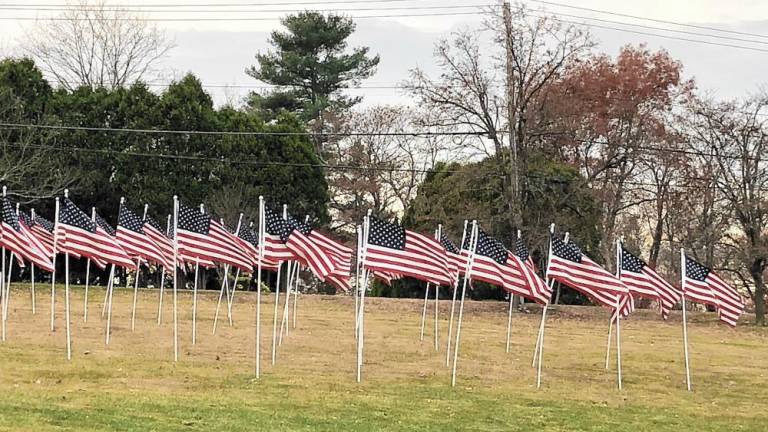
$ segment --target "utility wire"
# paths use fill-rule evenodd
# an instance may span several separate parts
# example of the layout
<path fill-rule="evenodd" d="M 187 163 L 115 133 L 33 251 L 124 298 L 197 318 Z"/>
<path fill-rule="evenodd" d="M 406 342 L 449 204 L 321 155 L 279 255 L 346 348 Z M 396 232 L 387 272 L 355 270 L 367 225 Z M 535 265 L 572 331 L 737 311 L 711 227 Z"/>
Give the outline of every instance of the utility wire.
<path fill-rule="evenodd" d="M 155 4 L 113 4 L 105 5 L 105 9 L 144 8 L 166 8 L 189 7 L 209 8 L 212 7 L 237 7 L 260 6 L 312 5 L 347 4 L 364 4 L 414 2 L 431 1 L 434 0 L 346 0 L 320 1 L 302 0 L 300 1 L 262 2 L 221 3 L 177 3 Z M 30 6 L 39 7 L 56 7 L 77 10 L 82 8 L 82 5 L 63 3 L 31 4 L 25 3 L 3 3 L 2 6 L 13 7 L 20 7 L 29 8 Z"/>
<path fill-rule="evenodd" d="M 154 134 L 199 135 L 266 136 L 411 136 L 415 137 L 432 136 L 476 136 L 485 135 L 485 132 L 471 131 L 444 131 L 440 132 L 430 131 L 384 132 L 292 132 L 216 131 L 182 130 L 158 129 L 120 128 L 75 126 L 40 124 L 12 123 L 1 122 L 0 127 L 19 129 L 43 129 L 100 132 L 135 133 Z"/>
<path fill-rule="evenodd" d="M 586 11 L 609 15 L 661 23 L 704 30 L 708 30 L 745 36 L 749 36 L 768 39 L 768 35 L 745 32 L 723 29 L 715 27 L 692 24 L 675 21 L 659 19 L 636 15 L 627 14 L 592 8 L 578 6 L 550 1 L 538 0 L 526 0 L 531 2 L 536 3 L 559 7 Z"/>
<path fill-rule="evenodd" d="M 227 18 L 143 18 L 142 21 L 153 22 L 239 22 L 262 21 L 279 21 L 281 17 L 231 17 Z M 356 19 L 389 18 L 435 17 L 442 16 L 471 15 L 482 15 L 485 13 L 480 11 L 474 12 L 462 12 L 458 12 L 411 14 L 394 14 L 372 15 L 353 15 L 348 18 Z M 45 17 L 0 17 L 0 20 L 21 21 L 87 21 L 87 18 Z M 124 19 L 118 18 L 112 18 L 107 21 L 120 21 L 131 20 L 134 18 L 128 18 Z"/>
<path fill-rule="evenodd" d="M 304 11 L 308 9 L 263 9 L 207 10 L 203 9 L 197 10 L 170 10 L 170 9 L 151 11 L 140 9 L 117 9 L 113 10 L 93 9 L 30 8 L 14 7 L 7 7 L 0 4 L 0 10 L 29 11 L 56 11 L 63 12 L 73 10 L 87 12 L 96 12 L 100 11 L 113 12 L 146 13 L 159 13 L 198 14 L 202 13 L 207 14 L 218 14 L 223 13 L 227 14 L 244 13 L 292 13 Z M 411 10 L 457 9 L 466 8 L 476 8 L 480 7 L 489 8 L 494 8 L 499 6 L 485 3 L 484 4 L 424 6 L 388 6 L 366 7 L 354 7 L 348 8 L 336 7 L 325 9 L 312 9 L 313 11 L 324 12 L 378 11 Z"/>

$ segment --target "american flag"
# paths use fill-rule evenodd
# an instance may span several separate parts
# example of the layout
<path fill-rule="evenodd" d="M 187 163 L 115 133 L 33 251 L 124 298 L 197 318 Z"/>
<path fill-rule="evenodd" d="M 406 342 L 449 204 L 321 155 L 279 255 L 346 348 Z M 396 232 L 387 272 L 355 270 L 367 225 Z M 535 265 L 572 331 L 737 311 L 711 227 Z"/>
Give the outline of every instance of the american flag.
<path fill-rule="evenodd" d="M 660 306 L 661 312 L 664 319 L 668 317 L 670 311 L 680 298 L 681 294 L 679 290 L 662 278 L 657 272 L 641 259 L 627 250 L 622 245 L 621 250 L 621 267 L 620 278 L 629 289 L 632 297 L 643 297 L 658 301 Z"/>
<path fill-rule="evenodd" d="M 732 326 L 736 326 L 737 322 L 746 307 L 743 299 L 736 290 L 724 281 L 709 268 L 701 264 L 695 260 L 685 255 L 685 265 L 683 279 L 683 285 L 684 295 L 692 301 L 711 305 L 717 308 L 720 320 Z"/>
<path fill-rule="evenodd" d="M 350 248 L 313 228 L 308 235 L 309 240 L 321 248 L 324 252 L 331 260 L 333 264 L 334 270 L 326 279 L 326 282 L 344 291 L 348 291 L 353 287 L 350 282 L 353 250 Z"/>
<path fill-rule="evenodd" d="M 629 314 L 631 301 L 628 287 L 614 275 L 607 271 L 587 257 L 575 243 L 571 242 L 566 243 L 562 240 L 553 236 L 551 240 L 551 247 L 549 263 L 546 273 L 548 277 L 564 284 L 586 295 L 598 304 L 615 310 L 618 300 L 623 315 Z"/>
<path fill-rule="evenodd" d="M 467 261 L 466 256 L 462 254 L 458 247 L 448 238 L 444 231 L 439 232 L 439 241 L 445 250 L 449 269 L 455 277 L 454 280 L 458 280 L 458 275 L 463 274 L 466 268 Z"/>
<path fill-rule="evenodd" d="M 54 253 L 54 224 L 48 220 L 35 214 L 33 209 L 33 216 L 30 220 L 29 226 L 32 234 L 44 245 L 45 245 L 46 251 L 50 251 L 50 258 L 53 259 Z"/>
<path fill-rule="evenodd" d="M 173 261 L 167 261 L 165 256 L 153 240 L 152 241 L 143 228 L 144 222 L 133 212 L 121 203 L 119 210 L 118 221 L 116 232 L 116 239 L 119 245 L 130 255 L 144 260 L 148 262 L 166 266 L 166 268 L 171 267 Z"/>
<path fill-rule="evenodd" d="M 412 231 L 406 230 L 399 225 L 388 223 L 372 217 L 369 223 L 368 241 L 365 246 L 363 267 L 371 270 L 411 277 L 440 285 L 448 285 L 452 283 L 453 277 L 450 272 L 445 250 L 439 241 L 424 235 Z"/>
<path fill-rule="evenodd" d="M 148 215 L 143 220 L 142 228 L 146 236 L 156 247 L 160 253 L 163 260 L 161 263 L 166 269 L 172 269 L 174 261 L 174 248 L 172 240 L 166 234 L 168 229 L 163 229 L 158 222 L 157 222 Z"/>
<path fill-rule="evenodd" d="M 308 225 L 291 218 L 284 219 L 277 213 L 265 207 L 265 232 L 270 235 L 272 241 L 278 240 L 296 256 L 304 264 L 309 268 L 316 277 L 323 281 L 334 272 L 334 265 L 327 253 L 311 240 L 308 237 L 312 230 Z"/>
<path fill-rule="evenodd" d="M 42 246 L 31 234 L 25 225 L 19 220 L 19 216 L 13 208 L 8 198 L 3 197 L 0 212 L 1 223 L 0 224 L 0 243 L 5 248 L 13 252 L 17 257 L 20 265 L 24 259 L 28 261 L 47 271 L 53 271 L 53 266 L 51 260 Z"/>
<path fill-rule="evenodd" d="M 372 271 L 371 273 L 374 278 L 379 280 L 388 286 L 391 286 L 393 281 L 397 280 L 402 279 L 403 276 L 399 274 L 383 272 L 379 271 Z"/>
<path fill-rule="evenodd" d="M 98 264 L 106 262 L 127 268 L 135 268 L 135 264 L 128 255 L 109 234 L 105 228 L 101 227 L 78 208 L 65 196 L 61 201 L 59 216 L 55 229 L 57 251 L 64 253 L 91 258 Z"/>
<path fill-rule="evenodd" d="M 470 270 L 470 279 L 482 281 L 496 285 L 514 294 L 520 295 L 537 302 L 546 302 L 534 294 L 534 289 L 522 272 L 523 265 L 521 261 L 506 249 L 500 241 L 490 236 L 478 227 L 477 232 L 477 241 L 474 255 Z"/>
<path fill-rule="evenodd" d="M 544 305 L 548 304 L 552 296 L 552 288 L 538 275 L 536 267 L 524 242 L 521 237 L 517 237 L 515 244 L 515 250 L 511 257 L 518 261 L 518 267 L 526 280 L 531 290 L 534 301 Z"/>
<path fill-rule="evenodd" d="M 251 273 L 253 265 L 253 261 L 247 252 L 243 250 L 236 238 L 224 228 L 222 224 L 200 210 L 191 208 L 179 203 L 177 226 L 177 243 L 180 256 L 187 262 L 195 262 L 195 260 L 216 262 L 230 265 L 239 268 L 244 272 Z"/>
<path fill-rule="evenodd" d="M 241 226 L 239 230 L 236 232 L 238 240 L 243 248 L 245 250 L 249 253 L 254 263 L 254 266 L 257 266 L 260 260 L 258 245 L 258 234 L 253 227 L 253 223 L 251 223 L 247 226 Z M 279 267 L 279 263 L 266 259 L 261 260 L 262 268 L 266 268 L 267 270 L 276 271 Z"/>
<path fill-rule="evenodd" d="M 23 212 L 18 212 L 19 220 L 22 230 L 36 249 L 38 249 L 47 260 L 52 262 L 54 256 L 52 239 L 53 237 L 52 233 L 46 231 L 50 239 L 50 243 L 44 241 L 34 232 L 32 218 L 27 214 Z"/>

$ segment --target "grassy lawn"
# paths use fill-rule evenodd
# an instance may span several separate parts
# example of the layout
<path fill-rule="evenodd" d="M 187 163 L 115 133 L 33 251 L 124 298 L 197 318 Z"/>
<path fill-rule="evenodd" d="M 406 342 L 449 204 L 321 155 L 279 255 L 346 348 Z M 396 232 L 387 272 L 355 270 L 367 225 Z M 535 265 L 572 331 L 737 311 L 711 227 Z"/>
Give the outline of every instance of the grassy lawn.
<path fill-rule="evenodd" d="M 264 295 L 262 323 L 262 378 L 254 380 L 255 293 L 237 293 L 233 327 L 222 321 L 216 335 L 211 334 L 217 292 L 205 292 L 199 300 L 197 345 L 191 345 L 191 293 L 180 293 L 180 362 L 173 363 L 171 298 L 166 296 L 163 325 L 156 325 L 158 292 L 141 291 L 135 333 L 130 330 L 132 291 L 122 288 L 115 291 L 111 345 L 104 345 L 105 320 L 100 319 L 104 289 L 91 289 L 88 322 L 83 323 L 83 291 L 79 286 L 72 291 L 73 359 L 66 362 L 63 289 L 57 289 L 57 330 L 51 333 L 49 286 L 38 284 L 37 314 L 32 316 L 29 285 L 15 284 L 11 298 L 7 341 L 0 344 L 0 430 L 60 430 L 181 431 L 240 430 L 374 431 L 383 430 L 433 431 L 677 431 L 768 430 L 768 413 L 765 409 L 768 379 L 768 330 L 743 325 L 734 330 L 716 323 L 714 314 L 691 314 L 690 334 L 694 393 L 685 392 L 680 314 L 663 323 L 652 311 L 641 311 L 622 324 L 624 391 L 616 390 L 614 369 L 603 369 L 608 312 L 589 307 L 559 307 L 551 314 L 545 342 L 543 387 L 537 391 L 531 361 L 538 323 L 538 310 L 513 315 L 512 352 L 505 354 L 506 304 L 493 302 L 469 302 L 465 313 L 457 387 L 450 387 L 450 371 L 445 365 L 445 339 L 449 302 L 440 302 L 440 351 L 434 352 L 432 304 L 424 342 L 419 341 L 420 300 L 369 299 L 367 303 L 364 378 L 360 385 L 354 379 L 353 299 L 347 297 L 301 296 L 297 326 L 284 338 L 275 367 L 271 365 L 271 347 L 273 295 Z"/>

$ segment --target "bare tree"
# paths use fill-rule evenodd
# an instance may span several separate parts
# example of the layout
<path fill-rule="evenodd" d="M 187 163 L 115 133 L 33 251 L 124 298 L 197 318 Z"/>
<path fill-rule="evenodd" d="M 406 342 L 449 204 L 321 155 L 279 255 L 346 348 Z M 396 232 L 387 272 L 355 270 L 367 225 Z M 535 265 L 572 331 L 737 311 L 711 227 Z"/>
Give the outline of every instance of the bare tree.
<path fill-rule="evenodd" d="M 27 32 L 21 44 L 23 50 L 37 61 L 48 75 L 57 81 L 62 87 L 71 90 L 80 86 L 111 88 L 121 87 L 146 78 L 153 74 L 158 63 L 174 45 L 166 36 L 165 32 L 142 17 L 126 9 L 109 5 L 104 1 L 91 2 L 86 0 L 68 3 L 64 12 L 53 20 L 42 20 Z"/>
<path fill-rule="evenodd" d="M 72 173 L 61 164 L 55 144 L 55 138 L 47 132 L 24 129 L 0 129 L 0 184 L 8 187 L 8 193 L 24 203 L 53 196 L 72 184 L 74 180 Z M 17 122 L 23 122 L 21 103 L 15 97 L 9 89 L 0 88 L 0 121 Z"/>
<path fill-rule="evenodd" d="M 715 164 L 713 182 L 732 212 L 733 222 L 739 230 L 736 234 L 725 233 L 730 242 L 742 262 L 740 268 L 735 270 L 742 280 L 749 280 L 741 273 L 745 270 L 752 282 L 746 286 L 755 304 L 756 324 L 765 324 L 765 272 L 768 266 L 768 193 L 768 121 L 764 116 L 768 110 L 768 95 L 763 93 L 741 102 L 730 102 L 716 103 L 704 100 L 694 106 L 690 123 L 691 145 Z"/>

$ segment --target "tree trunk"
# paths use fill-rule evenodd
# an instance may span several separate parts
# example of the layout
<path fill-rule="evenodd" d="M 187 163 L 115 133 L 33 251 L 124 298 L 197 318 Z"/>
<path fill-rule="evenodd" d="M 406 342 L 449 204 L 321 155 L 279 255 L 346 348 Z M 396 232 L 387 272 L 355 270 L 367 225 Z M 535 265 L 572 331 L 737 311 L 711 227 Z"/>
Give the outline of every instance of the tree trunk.
<path fill-rule="evenodd" d="M 755 324 L 765 326 L 765 283 L 763 277 L 763 272 L 765 265 L 765 259 L 759 258 L 754 260 L 753 264 L 750 269 L 751 275 L 755 284 L 754 296 L 755 310 Z"/>

